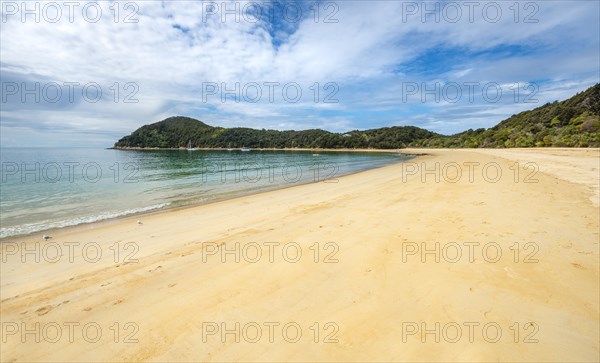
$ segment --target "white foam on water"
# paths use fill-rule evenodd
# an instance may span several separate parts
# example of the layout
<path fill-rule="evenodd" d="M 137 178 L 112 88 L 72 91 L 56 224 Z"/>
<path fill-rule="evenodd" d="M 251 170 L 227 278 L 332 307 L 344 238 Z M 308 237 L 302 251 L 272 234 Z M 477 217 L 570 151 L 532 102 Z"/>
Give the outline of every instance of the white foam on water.
<path fill-rule="evenodd" d="M 78 225 L 100 221 L 154 210 L 161 209 L 171 204 L 172 203 L 162 203 L 145 207 L 137 208 L 121 211 L 114 211 L 102 213 L 97 215 L 80 217 L 61 221 L 45 221 L 17 226 L 2 228 L 0 228 L 0 238 L 4 238 L 19 235 L 27 234 L 52 229 Z"/>

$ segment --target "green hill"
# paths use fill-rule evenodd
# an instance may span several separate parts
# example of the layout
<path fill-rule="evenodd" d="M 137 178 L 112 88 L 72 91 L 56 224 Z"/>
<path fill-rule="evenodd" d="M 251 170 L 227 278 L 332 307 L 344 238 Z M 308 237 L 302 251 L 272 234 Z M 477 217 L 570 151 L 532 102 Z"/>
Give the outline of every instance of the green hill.
<path fill-rule="evenodd" d="M 190 141 L 193 147 L 208 148 L 238 148 L 243 146 L 254 148 L 394 148 L 406 147 L 415 140 L 424 140 L 434 137 L 441 137 L 441 135 L 412 126 L 383 128 L 363 131 L 352 131 L 345 134 L 335 133 L 317 129 L 298 131 L 259 130 L 247 128 L 232 128 L 212 127 L 192 118 L 184 117 L 171 117 L 162 121 L 141 127 L 130 135 L 122 138 L 115 144 L 115 148 L 177 148 L 186 147 Z"/>
<path fill-rule="evenodd" d="M 243 146 L 254 148 L 362 148 L 391 149 L 409 147 L 447 147 L 451 148 L 470 147 L 485 147 L 489 148 L 549 146 L 560 147 L 600 147 L 600 83 L 565 101 L 549 103 L 533 110 L 514 115 L 489 129 L 470 130 L 450 136 L 441 135 L 414 126 L 395 126 L 361 131 L 357 130 L 344 133 L 334 133 L 317 129 L 298 131 L 259 130 L 247 128 L 226 128 L 209 126 L 198 120 L 187 117 L 171 117 L 159 122 L 141 127 L 128 136 L 123 137 L 115 144 L 115 148 L 179 148 L 186 147 L 190 141 L 192 146 L 202 148 L 238 148 Z"/>
<path fill-rule="evenodd" d="M 484 147 L 489 148 L 524 147 L 600 147 L 600 83 L 564 101 L 550 103 L 532 110 L 523 112 L 512 116 L 489 129 L 470 130 L 448 137 L 439 137 L 415 142 L 410 146 L 435 147 Z"/>

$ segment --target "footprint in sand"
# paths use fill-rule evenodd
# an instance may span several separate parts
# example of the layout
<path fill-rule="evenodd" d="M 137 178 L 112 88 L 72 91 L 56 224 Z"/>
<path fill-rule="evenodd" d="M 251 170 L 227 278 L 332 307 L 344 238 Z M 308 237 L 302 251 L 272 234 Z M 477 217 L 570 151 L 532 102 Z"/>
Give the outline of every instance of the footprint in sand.
<path fill-rule="evenodd" d="M 111 284 L 112 284 L 112 282 L 108 282 L 103 284 L 102 283 L 101 287 L 107 286 Z"/>
<path fill-rule="evenodd" d="M 571 263 L 573 267 L 574 267 L 581 270 L 586 270 L 583 266 L 577 263 Z"/>
<path fill-rule="evenodd" d="M 92 308 L 91 307 L 87 307 L 82 310 L 88 312 L 92 310 Z"/>
<path fill-rule="evenodd" d="M 147 271 L 149 272 L 153 272 L 157 270 L 162 268 L 162 266 L 160 265 L 155 268 Z"/>
<path fill-rule="evenodd" d="M 121 299 L 116 300 L 114 303 L 113 301 L 113 305 L 117 305 L 122 303 L 124 301 Z"/>
<path fill-rule="evenodd" d="M 177 285 L 177 283 L 172 283 L 168 285 L 169 288 L 173 287 Z"/>
<path fill-rule="evenodd" d="M 49 305 L 43 307 L 38 309 L 35 311 L 39 317 L 40 316 L 45 315 L 53 309 L 53 306 Z"/>

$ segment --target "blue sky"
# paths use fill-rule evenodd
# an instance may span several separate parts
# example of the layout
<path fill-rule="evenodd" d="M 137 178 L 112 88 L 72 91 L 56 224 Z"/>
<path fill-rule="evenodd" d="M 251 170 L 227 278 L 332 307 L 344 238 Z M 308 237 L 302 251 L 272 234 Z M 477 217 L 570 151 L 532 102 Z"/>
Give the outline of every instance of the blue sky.
<path fill-rule="evenodd" d="M 63 6 L 59 12 L 47 2 L 38 2 L 39 21 L 35 22 L 36 2 L 28 2 L 29 15 L 23 15 L 22 2 L 5 1 L 1 2 L 0 63 L 1 90 L 0 131 L 1 146 L 111 146 L 119 138 L 142 126 L 177 114 L 194 117 L 214 126 L 283 129 L 320 128 L 336 132 L 399 125 L 413 125 L 449 135 L 471 128 L 490 127 L 513 114 L 556 100 L 566 99 L 600 81 L 600 10 L 598 1 L 507 1 L 483 2 L 349 1 L 264 2 L 260 1 L 197 1 L 77 2 L 71 13 Z"/>

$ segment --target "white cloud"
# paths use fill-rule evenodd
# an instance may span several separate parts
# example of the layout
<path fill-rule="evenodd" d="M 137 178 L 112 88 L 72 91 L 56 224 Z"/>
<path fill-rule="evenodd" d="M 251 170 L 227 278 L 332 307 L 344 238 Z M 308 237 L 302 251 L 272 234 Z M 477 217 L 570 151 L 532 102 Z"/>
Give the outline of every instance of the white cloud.
<path fill-rule="evenodd" d="M 65 82 L 98 82 L 109 99 L 97 103 L 81 102 L 69 105 L 44 107 L 15 101 L 1 111 L 2 143 L 6 144 L 8 134 L 25 142 L 31 136 L 14 128 L 15 120 L 30 120 L 26 123 L 32 131 L 53 124 L 52 132 L 59 132 L 62 121 L 65 130 L 78 130 L 83 135 L 109 129 L 115 131 L 93 139 L 108 147 L 114 136 L 173 114 L 188 114 L 218 125 L 251 125 L 256 127 L 295 128 L 319 127 L 333 130 L 369 127 L 364 113 L 401 111 L 407 106 L 398 95 L 402 82 L 471 81 L 502 83 L 544 81 L 544 95 L 565 99 L 598 79 L 598 2 L 536 2 L 533 9 L 520 2 L 518 22 L 509 2 L 502 2 L 502 18 L 497 22 L 486 21 L 482 12 L 483 5 L 475 8 L 473 23 L 467 17 L 468 8 L 460 2 L 463 17 L 455 24 L 442 17 L 439 23 L 430 14 L 424 24 L 419 14 L 409 15 L 413 2 L 369 1 L 331 2 L 338 7 L 321 8 L 317 23 L 307 7 L 303 21 L 292 24 L 279 24 L 279 30 L 269 23 L 228 20 L 224 22 L 217 16 L 207 16 L 206 1 L 137 1 L 136 23 L 123 23 L 124 18 L 133 8 L 123 9 L 125 3 L 101 2 L 103 15 L 97 23 L 85 22 L 81 15 L 82 2 L 72 24 L 64 15 L 59 23 L 20 21 L 19 15 L 7 15 L 0 34 L 2 57 L 0 69 L 3 78 Z M 298 82 L 305 94 L 297 105 L 278 98 L 275 102 L 243 103 L 220 103 L 219 96 L 203 103 L 202 82 L 225 82 L 230 86 L 236 82 Z M 337 82 L 339 104 L 314 103 L 310 87 L 315 83 Z M 442 103 L 428 105 L 418 112 L 431 112 L 435 119 L 426 123 L 437 130 L 458 131 L 469 127 L 465 122 L 444 119 L 437 111 Z M 427 74 L 431 49 L 461 49 L 472 54 L 465 63 L 455 64 L 438 59 L 430 65 L 432 74 Z M 117 81 L 120 86 L 133 81 L 139 88 L 136 104 L 121 102 L 127 91 L 121 88 L 119 102 L 110 102 L 111 87 Z M 479 119 L 478 123 L 489 126 L 499 120 L 489 117 Z M 117 23 L 110 6 L 121 5 Z M 507 47 L 505 52 L 479 53 L 497 48 Z M 412 72 L 416 58 L 426 63 Z M 332 14 L 337 23 L 324 23 L 326 16 Z M 521 105 L 507 105 L 502 111 L 520 109 Z M 524 23 L 527 15 L 538 23 Z M 408 113 L 406 119 L 420 119 Z M 390 116 L 389 125 L 399 118 Z M 446 108 L 460 108 L 445 103 Z M 248 2 L 239 2 L 241 9 Z"/>

